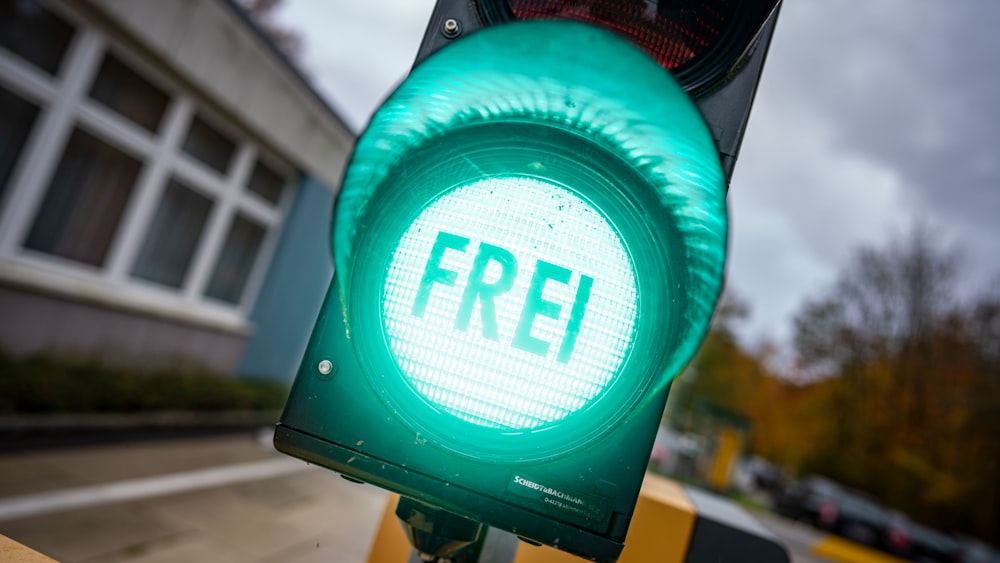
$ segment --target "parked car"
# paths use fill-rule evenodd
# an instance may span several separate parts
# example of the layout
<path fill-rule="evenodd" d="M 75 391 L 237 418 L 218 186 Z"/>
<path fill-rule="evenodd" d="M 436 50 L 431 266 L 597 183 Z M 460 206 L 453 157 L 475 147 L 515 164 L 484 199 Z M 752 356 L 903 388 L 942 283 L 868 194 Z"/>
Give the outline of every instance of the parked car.
<path fill-rule="evenodd" d="M 785 475 L 779 467 L 760 457 L 751 457 L 744 464 L 744 468 L 750 479 L 750 484 L 752 488 L 769 493 L 773 496 L 778 494 L 786 485 L 786 480 Z"/>
<path fill-rule="evenodd" d="M 681 479 L 693 478 L 696 473 L 696 464 L 703 447 L 694 436 L 679 433 L 672 429 L 661 426 L 658 430 L 650 456 L 649 467 L 655 471 L 668 476 Z"/>
<path fill-rule="evenodd" d="M 910 530 L 912 545 L 909 556 L 911 560 L 920 563 L 961 563 L 961 546 L 958 542 L 947 535 L 938 531 L 916 523 L 911 523 Z"/>
<path fill-rule="evenodd" d="M 900 556 L 907 556 L 910 548 L 910 537 L 901 515 L 893 515 L 859 492 L 853 491 L 822 477 L 808 477 L 778 497 L 775 507 L 779 514 L 805 522 L 819 529 L 828 531 L 858 543 Z"/>
<path fill-rule="evenodd" d="M 834 522 L 832 532 L 856 542 L 898 555 L 905 555 L 908 549 L 909 537 L 902 524 L 873 502 L 857 495 L 845 492 L 834 499 Z"/>
<path fill-rule="evenodd" d="M 789 518 L 802 521 L 822 527 L 829 518 L 821 514 L 825 502 L 834 498 L 840 488 L 837 484 L 823 477 L 811 476 L 790 486 L 776 495 L 775 504 L 775 509 L 777 513 Z"/>
<path fill-rule="evenodd" d="M 888 514 L 889 518 L 885 528 L 882 533 L 881 549 L 891 554 L 904 558 L 912 558 L 913 542 L 913 526 L 915 525 L 905 514 L 891 510 Z"/>
<path fill-rule="evenodd" d="M 965 563 L 1000 563 L 1000 552 L 993 548 L 981 542 L 975 540 L 967 539 L 960 542 L 961 550 L 960 562 Z"/>

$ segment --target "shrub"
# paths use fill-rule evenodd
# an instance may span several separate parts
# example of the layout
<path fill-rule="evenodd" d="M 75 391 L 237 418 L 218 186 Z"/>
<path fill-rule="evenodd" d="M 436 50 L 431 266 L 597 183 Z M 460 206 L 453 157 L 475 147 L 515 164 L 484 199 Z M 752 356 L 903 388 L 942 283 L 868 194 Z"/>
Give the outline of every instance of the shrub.
<path fill-rule="evenodd" d="M 268 381 L 234 379 L 204 372 L 170 371 L 140 373 L 105 366 L 93 361 L 40 357 L 18 360 L 0 354 L 0 413 L 84 412 L 105 411 L 119 411 L 124 412 L 170 410 L 216 411 L 227 410 L 276 410 L 282 407 L 288 393 L 287 385 Z"/>

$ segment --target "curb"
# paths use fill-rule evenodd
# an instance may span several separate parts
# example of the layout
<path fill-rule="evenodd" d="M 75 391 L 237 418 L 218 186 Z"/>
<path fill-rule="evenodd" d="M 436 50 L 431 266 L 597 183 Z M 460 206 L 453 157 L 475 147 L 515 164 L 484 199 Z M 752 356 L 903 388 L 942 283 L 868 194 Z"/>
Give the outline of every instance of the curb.
<path fill-rule="evenodd" d="M 67 413 L 45 414 L 14 414 L 0 415 L 0 452 L 22 451 L 46 448 L 156 439 L 214 435 L 244 431 L 273 426 L 280 416 L 280 411 L 226 411 L 214 412 L 162 411 L 158 412 L 124 413 Z"/>

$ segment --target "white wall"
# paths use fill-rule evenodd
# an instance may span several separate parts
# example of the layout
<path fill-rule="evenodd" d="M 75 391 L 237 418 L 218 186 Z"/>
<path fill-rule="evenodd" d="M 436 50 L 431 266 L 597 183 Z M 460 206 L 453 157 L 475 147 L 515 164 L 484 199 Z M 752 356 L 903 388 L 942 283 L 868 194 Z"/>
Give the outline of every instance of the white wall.
<path fill-rule="evenodd" d="M 167 63 L 178 73 L 290 161 L 331 187 L 338 186 L 346 160 L 354 141 L 353 136 L 343 124 L 242 20 L 225 0 L 86 0 L 96 9 L 100 11 Z"/>

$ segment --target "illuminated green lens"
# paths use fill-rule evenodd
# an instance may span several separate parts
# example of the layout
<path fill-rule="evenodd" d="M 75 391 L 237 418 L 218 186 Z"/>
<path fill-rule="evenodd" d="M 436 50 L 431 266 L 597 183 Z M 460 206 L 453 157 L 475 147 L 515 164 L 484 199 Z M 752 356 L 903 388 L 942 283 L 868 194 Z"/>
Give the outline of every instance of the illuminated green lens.
<path fill-rule="evenodd" d="M 488 178 L 452 191 L 426 208 L 401 238 L 385 280 L 384 317 L 386 336 L 404 374 L 426 399 L 458 417 L 484 426 L 520 430 L 560 420 L 598 396 L 615 377 L 631 344 L 635 323 L 637 290 L 632 266 L 617 234 L 596 210 L 565 188 L 530 178 Z"/>
<path fill-rule="evenodd" d="M 666 71 L 637 48 L 609 32 L 574 22 L 535 21 L 512 23 L 480 30 L 437 52 L 418 66 L 374 115 L 357 144 L 342 185 L 334 220 L 335 263 L 352 344 L 370 385 L 389 408 L 419 436 L 432 436 L 432 443 L 464 455 L 514 460 L 562 455 L 608 431 L 657 396 L 690 359 L 704 335 L 721 288 L 727 237 L 725 186 L 716 148 L 696 107 Z"/>

